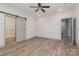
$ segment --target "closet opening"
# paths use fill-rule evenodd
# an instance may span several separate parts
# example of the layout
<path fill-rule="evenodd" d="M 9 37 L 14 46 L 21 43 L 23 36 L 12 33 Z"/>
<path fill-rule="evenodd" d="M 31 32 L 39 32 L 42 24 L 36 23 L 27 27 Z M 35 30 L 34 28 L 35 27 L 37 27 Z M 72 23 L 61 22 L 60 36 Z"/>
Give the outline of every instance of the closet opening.
<path fill-rule="evenodd" d="M 5 29 L 5 44 L 7 48 L 11 48 L 15 46 L 16 45 L 18 44 L 16 43 L 26 40 L 26 18 L 21 18 L 23 17 L 9 15 L 5 15 L 5 27 L 4 25 Z"/>
<path fill-rule="evenodd" d="M 15 26 L 16 28 L 15 23 L 16 17 L 9 15 L 5 15 L 5 41 L 6 47 L 10 48 L 14 46 L 15 46 L 16 42 L 16 38 L 15 40 L 16 35 L 15 30 L 16 29 Z"/>

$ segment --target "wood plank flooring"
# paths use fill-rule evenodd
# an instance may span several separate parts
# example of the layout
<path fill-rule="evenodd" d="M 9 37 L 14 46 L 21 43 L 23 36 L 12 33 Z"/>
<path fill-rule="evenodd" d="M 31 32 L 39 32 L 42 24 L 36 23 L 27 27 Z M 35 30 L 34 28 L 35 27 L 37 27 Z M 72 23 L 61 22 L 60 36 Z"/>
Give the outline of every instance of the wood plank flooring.
<path fill-rule="evenodd" d="M 7 45 L 4 47 L 8 48 L 11 48 L 15 46 L 16 42 L 15 37 L 9 37 L 11 38 L 6 38 L 5 44 Z"/>
<path fill-rule="evenodd" d="M 28 40 L 18 43 L 15 44 L 15 46 L 8 48 L 10 47 L 7 47 L 0 49 L 0 55 L 3 56 L 78 56 L 79 54 L 79 49 L 75 48 L 70 42 L 68 39 L 61 40 L 57 40 L 53 39 L 54 40 L 50 39 L 38 38 L 33 38 L 29 40 Z"/>

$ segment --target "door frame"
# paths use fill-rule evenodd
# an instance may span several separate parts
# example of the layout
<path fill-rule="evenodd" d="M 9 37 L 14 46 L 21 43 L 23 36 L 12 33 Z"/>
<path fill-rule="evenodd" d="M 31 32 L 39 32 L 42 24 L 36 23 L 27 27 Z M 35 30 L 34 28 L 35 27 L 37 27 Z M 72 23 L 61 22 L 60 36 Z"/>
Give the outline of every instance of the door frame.
<path fill-rule="evenodd" d="M 72 42 L 70 43 L 74 44 L 74 41 L 76 45 L 76 17 L 70 17 L 68 18 L 62 18 L 61 21 L 61 40 L 62 38 L 62 20 L 69 19 L 71 20 L 71 26 L 72 24 L 71 29 L 71 40 Z"/>

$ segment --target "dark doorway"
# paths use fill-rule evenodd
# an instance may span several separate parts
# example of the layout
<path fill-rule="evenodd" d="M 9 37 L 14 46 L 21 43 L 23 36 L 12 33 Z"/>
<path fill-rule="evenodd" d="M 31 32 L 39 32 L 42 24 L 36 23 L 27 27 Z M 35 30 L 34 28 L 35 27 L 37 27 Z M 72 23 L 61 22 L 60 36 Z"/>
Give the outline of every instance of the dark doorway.
<path fill-rule="evenodd" d="M 75 35 L 75 19 L 73 18 L 65 18 L 61 20 L 61 36 L 63 40 L 67 40 L 70 41 L 74 46 L 76 44 Z"/>

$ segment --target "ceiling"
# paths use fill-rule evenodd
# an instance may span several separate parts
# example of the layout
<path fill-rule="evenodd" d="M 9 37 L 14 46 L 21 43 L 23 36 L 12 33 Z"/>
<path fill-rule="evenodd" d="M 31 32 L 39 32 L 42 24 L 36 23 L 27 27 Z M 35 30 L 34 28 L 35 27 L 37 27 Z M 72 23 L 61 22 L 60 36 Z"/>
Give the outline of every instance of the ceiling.
<path fill-rule="evenodd" d="M 48 16 L 58 12 L 60 12 L 57 10 L 61 8 L 63 10 L 61 12 L 65 11 L 72 10 L 74 9 L 76 4 L 72 3 L 64 3 L 66 4 L 62 3 L 42 3 L 43 6 L 48 6 L 49 4 L 50 8 L 45 8 L 45 11 L 47 12 L 43 13 L 40 9 L 38 12 L 35 12 L 36 8 L 31 8 L 28 6 L 37 6 L 37 3 L 7 3 L 9 4 L 5 4 L 10 6 L 16 8 L 25 13 L 33 17 L 39 17 L 44 16 Z"/>

